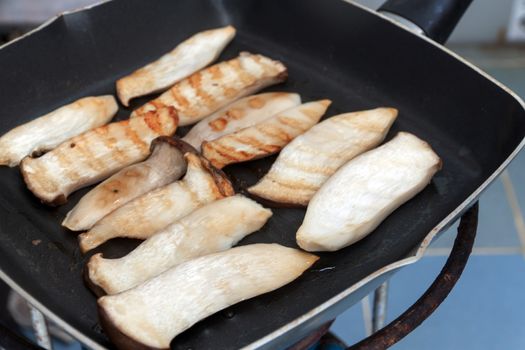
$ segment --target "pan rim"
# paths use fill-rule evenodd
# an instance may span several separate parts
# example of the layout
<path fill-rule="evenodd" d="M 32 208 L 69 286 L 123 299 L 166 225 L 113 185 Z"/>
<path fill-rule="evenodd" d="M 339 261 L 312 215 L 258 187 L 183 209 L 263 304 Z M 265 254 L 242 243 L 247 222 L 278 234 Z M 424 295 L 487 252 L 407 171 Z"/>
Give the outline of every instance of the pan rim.
<path fill-rule="evenodd" d="M 468 209 L 481 194 L 507 167 L 510 163 L 525 146 L 525 136 L 514 150 L 488 178 L 457 207 L 430 231 L 416 248 L 404 258 L 385 266 L 362 279 L 335 296 L 290 322 L 261 338 L 243 347 L 242 349 L 256 349 L 269 344 L 274 340 L 293 330 L 332 306 L 337 304 L 362 287 L 385 274 L 419 261 L 437 234 L 444 230 L 447 226 L 455 221 L 462 213 Z M 525 112 L 525 103 L 523 99 L 508 87 L 483 70 L 444 46 L 419 33 L 415 32 L 388 16 L 357 3 L 353 0 L 339 0 L 376 16 L 423 40 L 439 49 L 476 72 L 505 92 L 518 102 Z M 12 289 L 51 320 L 80 342 L 94 350 L 103 350 L 107 349 L 68 323 L 41 303 L 12 279 L 0 268 L 0 278 Z M 73 10 L 60 13 L 46 21 L 39 26 L 25 34 L 5 44 L 0 46 L 0 51 L 13 44 L 42 30 L 61 18 L 76 13 L 86 11 L 113 1 L 114 0 L 101 0 L 93 4 Z"/>

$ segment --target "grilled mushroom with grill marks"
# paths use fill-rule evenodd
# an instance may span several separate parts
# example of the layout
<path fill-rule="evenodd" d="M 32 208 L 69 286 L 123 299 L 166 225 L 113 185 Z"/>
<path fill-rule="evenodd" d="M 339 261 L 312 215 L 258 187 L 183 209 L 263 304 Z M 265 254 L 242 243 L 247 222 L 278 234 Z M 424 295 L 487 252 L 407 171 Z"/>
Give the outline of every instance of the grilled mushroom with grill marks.
<path fill-rule="evenodd" d="M 224 173 L 216 169 L 204 158 L 191 153 L 186 153 L 185 157 L 187 164 L 187 172 L 183 179 L 147 193 L 129 202 L 111 213 L 95 224 L 91 230 L 79 235 L 80 249 L 85 252 L 113 238 L 122 237 L 141 239 L 146 239 L 165 227 L 199 207 L 216 200 L 233 195 L 234 191 L 231 184 Z"/>
<path fill-rule="evenodd" d="M 205 31 L 196 34 L 181 43 L 174 49 L 157 60 L 137 70 L 131 74 L 118 80 L 116 84 L 117 93 L 120 100 L 127 107 L 131 99 L 141 96 L 164 90 L 206 66 L 210 63 L 216 60 L 219 55 L 235 36 L 235 28 L 231 26 Z"/>
<path fill-rule="evenodd" d="M 277 113 L 299 105 L 301 103 L 301 99 L 299 95 L 294 93 L 276 92 L 264 93 L 243 98 L 227 106 L 206 118 L 202 120 L 191 129 L 183 139 L 197 149 L 200 150 L 203 141 L 210 141 L 220 137 L 254 125 L 265 120 L 273 116 Z"/>
<path fill-rule="evenodd" d="M 88 130 L 105 124 L 111 120 L 117 111 L 118 107 L 116 102 L 113 96 L 100 96 L 96 97 L 89 97 L 83 98 L 55 110 L 47 114 L 15 128 L 0 137 L 0 165 L 7 165 L 11 167 L 18 165 L 23 158 L 30 155 L 42 153 L 50 150 L 58 146 L 63 142 Z"/>
<path fill-rule="evenodd" d="M 176 107 L 180 120 L 180 126 L 193 124 L 206 117 L 239 98 L 252 94 L 268 86 L 282 82 L 287 79 L 287 69 L 282 63 L 263 56 L 243 52 L 237 58 L 216 64 L 193 74 L 187 78 L 179 82 L 160 96 L 134 111 L 130 117 L 135 117 L 168 106 Z"/>
<path fill-rule="evenodd" d="M 342 167 L 322 186 L 309 203 L 303 223 L 297 232 L 297 242 L 301 248 L 310 251 L 334 251 L 347 246 L 363 238 L 376 228 L 385 218 L 401 205 L 413 197 L 429 184 L 432 177 L 441 167 L 441 160 L 426 142 L 409 133 L 400 132 L 394 139 L 379 147 L 355 158 Z"/>
<path fill-rule="evenodd" d="M 317 260 L 317 256 L 294 249 L 281 246 L 277 244 L 254 244 L 233 248 L 223 252 L 208 255 L 185 262 L 134 288 L 119 294 L 101 297 L 98 301 L 99 317 L 106 334 L 119 349 L 168 349 L 173 338 L 196 323 L 212 314 L 239 302 L 277 289 L 295 280 Z"/>
<path fill-rule="evenodd" d="M 150 153 L 150 144 L 153 139 L 159 136 L 171 136 L 177 128 L 177 114 L 174 108 L 170 107 L 149 113 L 141 117 L 112 123 L 90 130 L 63 143 L 53 150 L 38 158 L 31 158 L 27 157 L 22 160 L 20 168 L 27 186 L 34 194 L 44 202 L 55 205 L 64 203 L 68 195 L 74 191 L 105 179 L 126 166 L 144 160 Z"/>
<path fill-rule="evenodd" d="M 249 193 L 273 202 L 296 206 L 306 206 L 312 197 L 328 178 L 340 167 L 354 157 L 378 145 L 382 142 L 396 118 L 398 113 L 396 109 L 390 108 L 378 108 L 372 110 L 343 114 L 331 117 L 323 121 L 295 139 L 283 149 L 267 174 L 255 185 L 248 189 Z"/>
<path fill-rule="evenodd" d="M 151 155 L 143 162 L 128 166 L 98 185 L 84 196 L 67 215 L 62 225 L 76 231 L 89 229 L 98 221 L 116 209 L 141 195 L 168 184 L 180 178 L 186 172 L 186 162 L 183 155 L 189 151 L 197 152 L 190 145 L 175 137 L 162 136 L 153 140 L 151 147 Z"/>
<path fill-rule="evenodd" d="M 212 164 L 218 168 L 222 168 L 227 165 L 265 157 L 278 152 L 293 139 L 307 130 L 317 123 L 326 111 L 331 103 L 328 99 L 302 104 L 279 113 L 253 126 L 245 128 L 236 132 L 202 144 L 202 152 L 205 157 L 210 160 Z"/>

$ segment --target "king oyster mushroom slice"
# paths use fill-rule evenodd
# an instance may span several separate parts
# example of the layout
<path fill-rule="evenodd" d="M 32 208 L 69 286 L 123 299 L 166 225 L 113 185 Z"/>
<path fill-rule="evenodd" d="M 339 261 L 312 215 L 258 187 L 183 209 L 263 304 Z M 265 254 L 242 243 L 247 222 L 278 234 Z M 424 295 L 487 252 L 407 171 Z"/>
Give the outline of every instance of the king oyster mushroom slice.
<path fill-rule="evenodd" d="M 202 153 L 216 168 L 222 168 L 227 165 L 262 158 L 277 153 L 287 144 L 296 137 L 303 133 L 317 123 L 326 111 L 331 103 L 331 100 L 322 100 L 303 104 L 281 112 L 255 125 L 221 137 L 212 141 L 202 143 Z"/>
<path fill-rule="evenodd" d="M 339 167 L 358 155 L 377 146 L 382 142 L 396 118 L 398 113 L 396 109 L 390 108 L 379 108 L 370 110 L 343 114 L 326 119 L 295 139 L 283 149 L 267 174 L 255 185 L 247 189 L 251 194 L 274 202 L 300 206 L 306 206 L 312 197 L 323 184 Z"/>
<path fill-rule="evenodd" d="M 309 251 L 334 251 L 347 246 L 363 238 L 371 232 L 391 213 L 426 187 L 435 173 L 441 168 L 441 161 L 428 144 L 410 133 L 401 132 L 389 142 L 352 160 L 337 171 L 321 188 L 314 196 L 310 202 L 302 225 L 297 232 L 297 241 L 300 247 Z"/>
<path fill-rule="evenodd" d="M 135 288 L 119 294 L 101 297 L 98 301 L 100 319 L 105 332 L 119 349 L 142 348 L 167 349 L 173 338 L 199 321 L 221 310 L 239 302 L 277 289 L 295 280 L 319 258 L 296 249 L 284 247 L 277 244 L 254 244 L 239 247 L 194 259 L 177 266 Z"/>
<path fill-rule="evenodd" d="M 44 202 L 55 205 L 64 203 L 68 195 L 74 191 L 97 182 L 110 176 L 121 169 L 131 164 L 144 160 L 150 153 L 149 147 L 152 140 L 159 136 L 170 136 L 175 132 L 178 120 L 176 110 L 171 107 L 146 114 L 142 117 L 116 122 L 90 130 L 63 143 L 53 150 L 38 158 L 27 157 L 22 160 L 20 168 L 27 186 L 34 194 Z"/>
<path fill-rule="evenodd" d="M 11 167 L 18 165 L 24 157 L 37 153 L 41 153 L 53 149 L 63 142 L 90 129 L 103 125 L 110 121 L 117 111 L 118 107 L 114 97 L 108 96 L 89 97 L 83 98 L 55 110 L 47 114 L 15 128 L 0 137 L 0 165 L 7 165 Z"/>
<path fill-rule="evenodd" d="M 186 153 L 187 171 L 183 179 L 147 193 L 131 201 L 109 214 L 92 227 L 90 231 L 79 235 L 79 241 L 82 252 L 86 252 L 113 238 L 122 237 L 141 239 L 146 239 L 167 226 L 201 206 L 213 201 L 233 195 L 235 191 L 224 173 L 212 167 L 206 159 L 191 153 Z"/>
<path fill-rule="evenodd" d="M 219 55 L 235 36 L 236 29 L 230 25 L 225 27 L 211 30 L 207 30 L 196 34 L 181 43 L 174 49 L 157 60 L 137 70 L 130 75 L 120 79 L 116 82 L 117 93 L 121 102 L 127 107 L 131 99 L 141 96 L 164 90 L 176 83 L 208 65 L 210 63 L 216 60 Z"/>
<path fill-rule="evenodd" d="M 103 289 L 108 294 L 116 294 L 134 287 L 185 261 L 201 256 L 229 249 L 247 235 L 260 229 L 272 215 L 271 211 L 264 208 L 256 202 L 241 195 L 234 195 L 208 204 L 196 210 L 152 236 L 127 255 L 118 259 L 104 259 L 101 254 L 93 255 L 88 264 L 88 276 L 90 284 Z"/>
<path fill-rule="evenodd" d="M 239 98 L 252 94 L 268 86 L 282 82 L 287 79 L 287 69 L 282 63 L 263 56 L 243 52 L 237 58 L 216 64 L 193 74 L 187 78 L 179 82 L 160 96 L 134 111 L 130 117 L 133 117 L 168 106 L 174 107 L 178 112 L 181 126 L 193 124 L 206 117 Z"/>
<path fill-rule="evenodd" d="M 301 99 L 299 95 L 294 93 L 276 92 L 264 93 L 243 98 L 227 106 L 204 119 L 194 126 L 183 139 L 184 140 L 200 151 L 202 142 L 216 139 L 224 135 L 229 134 L 254 125 L 280 112 L 299 105 L 301 103 Z"/>
<path fill-rule="evenodd" d="M 175 137 L 162 136 L 153 140 L 151 147 L 151 155 L 144 161 L 124 168 L 98 185 L 84 196 L 67 215 L 62 225 L 72 230 L 77 231 L 90 229 L 93 225 L 105 216 L 128 202 L 141 195 L 168 184 L 180 178 L 186 172 L 186 162 L 183 155 L 187 152 L 196 152 L 190 145 Z"/>

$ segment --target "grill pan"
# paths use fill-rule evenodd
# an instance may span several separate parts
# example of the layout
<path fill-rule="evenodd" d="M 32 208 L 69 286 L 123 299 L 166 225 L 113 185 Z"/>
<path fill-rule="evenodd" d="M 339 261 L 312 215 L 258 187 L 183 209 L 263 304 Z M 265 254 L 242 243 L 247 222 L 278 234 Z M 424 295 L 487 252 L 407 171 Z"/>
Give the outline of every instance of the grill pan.
<path fill-rule="evenodd" d="M 24 38 L 3 47 L 0 52 L 0 133 L 83 96 L 113 93 L 115 80 L 161 55 L 192 34 L 202 30 L 231 24 L 238 28 L 238 35 L 221 56 L 221 60 L 234 57 L 241 51 L 260 53 L 284 62 L 289 68 L 289 82 L 268 90 L 300 92 L 304 101 L 327 98 L 334 101 L 326 115 L 385 106 L 397 107 L 401 112 L 386 140 L 400 131 L 409 131 L 429 142 L 442 159 L 444 166 L 427 188 L 388 217 L 371 235 L 354 245 L 334 253 L 322 253 L 319 262 L 296 281 L 278 290 L 241 303 L 207 318 L 179 336 L 172 343 L 172 349 L 231 349 L 243 347 L 275 349 L 289 346 L 360 299 L 398 268 L 419 259 L 433 237 L 453 223 L 497 176 L 524 145 L 525 127 L 525 104 L 512 92 L 478 69 L 428 38 L 411 32 L 384 16 L 343 0 L 177 0 L 116 0 L 59 16 Z M 73 193 L 66 205 L 56 208 L 45 207 L 27 190 L 18 169 L 1 167 L 0 175 L 0 277 L 56 322 L 90 348 L 113 348 L 98 324 L 95 298 L 83 284 L 81 272 L 90 255 L 102 251 L 106 257 L 120 257 L 139 243 L 122 239 L 111 241 L 83 257 L 79 251 L 76 235 L 59 225 L 65 215 L 88 189 Z M 274 208 L 274 216 L 260 232 L 249 236 L 240 243 L 273 242 L 296 248 L 295 233 L 304 215 L 304 209 Z M 255 182 L 269 169 L 275 157 L 225 168 L 239 192 Z M 130 109 L 120 108 L 116 119 L 126 119 L 131 110 L 146 102 L 149 98 L 136 99 Z M 435 22 L 417 23 L 437 39 L 445 40 L 433 33 Z M 182 128 L 177 133 L 182 136 L 189 128 Z"/>

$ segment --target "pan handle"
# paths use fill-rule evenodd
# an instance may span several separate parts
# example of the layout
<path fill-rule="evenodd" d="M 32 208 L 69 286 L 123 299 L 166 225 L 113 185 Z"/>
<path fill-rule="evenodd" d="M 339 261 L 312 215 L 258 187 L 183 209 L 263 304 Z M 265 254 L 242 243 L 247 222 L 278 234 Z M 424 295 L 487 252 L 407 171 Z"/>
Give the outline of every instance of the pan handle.
<path fill-rule="evenodd" d="M 452 250 L 444 266 L 436 279 L 423 295 L 409 308 L 395 320 L 369 337 L 350 347 L 346 350 L 365 350 L 386 349 L 399 341 L 409 334 L 431 315 L 440 305 L 446 298 L 452 290 L 459 279 L 470 257 L 476 236 L 478 223 L 478 211 L 479 205 L 477 201 L 461 218 L 456 237 Z"/>
<path fill-rule="evenodd" d="M 473 0 L 388 0 L 377 10 L 381 12 L 393 14 L 411 22 L 421 29 L 426 36 L 442 44 L 446 41 Z"/>
<path fill-rule="evenodd" d="M 478 202 L 475 202 L 466 213 L 462 215 L 452 250 L 444 266 L 438 276 L 424 294 L 409 308 L 395 320 L 383 328 L 359 342 L 347 348 L 338 338 L 330 340 L 327 344 L 333 343 L 339 345 L 334 348 L 343 348 L 347 350 L 383 350 L 392 346 L 413 331 L 434 312 L 447 297 L 459 279 L 469 259 L 476 236 L 478 221 Z M 325 335 L 334 321 L 330 321 L 308 336 L 286 350 L 304 350 L 309 349 L 321 339 L 325 339 Z"/>

